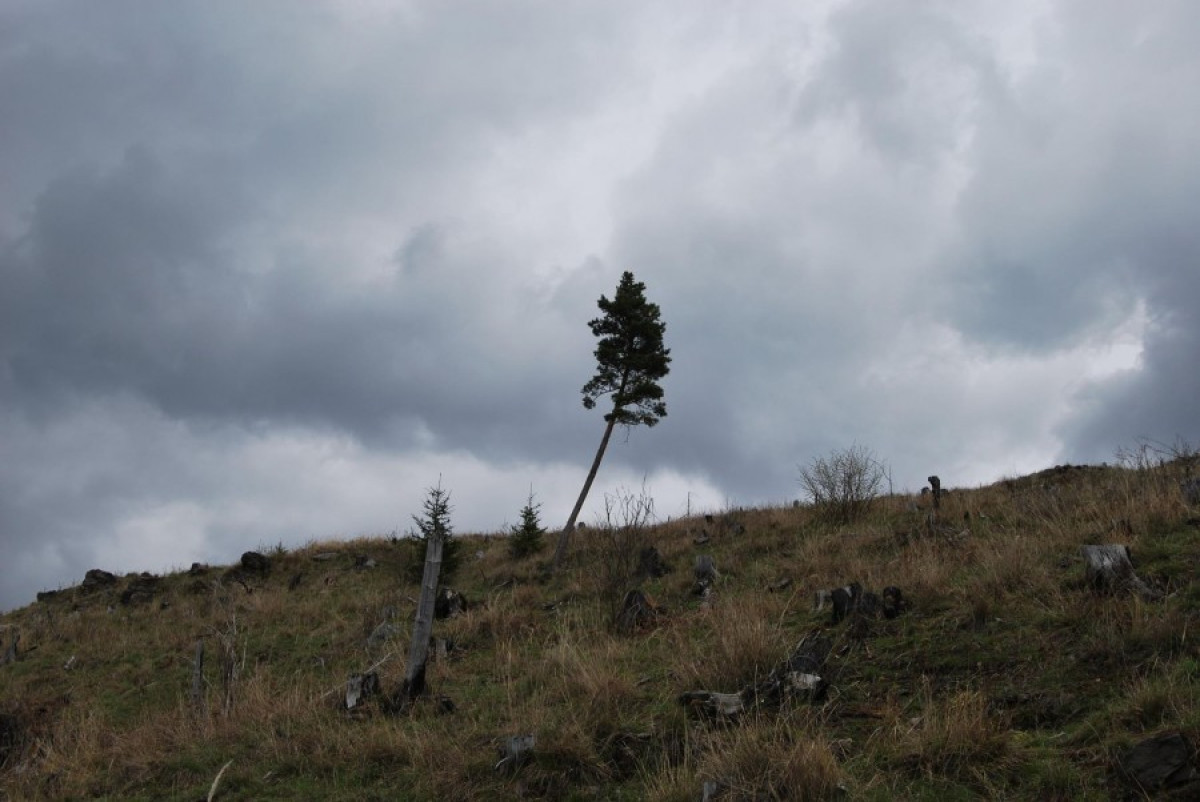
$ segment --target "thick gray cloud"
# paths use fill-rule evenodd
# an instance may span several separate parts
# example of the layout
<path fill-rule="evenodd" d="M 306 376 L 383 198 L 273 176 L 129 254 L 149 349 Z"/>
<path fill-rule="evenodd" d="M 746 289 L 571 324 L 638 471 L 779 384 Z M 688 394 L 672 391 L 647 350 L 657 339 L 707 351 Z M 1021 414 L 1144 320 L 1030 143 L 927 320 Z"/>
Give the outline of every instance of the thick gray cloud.
<path fill-rule="evenodd" d="M 861 0 L 818 7 L 616 3 L 0 3 L 0 441 L 0 537 L 18 569 L 0 585 L 0 608 L 25 602 L 35 590 L 77 580 L 88 567 L 159 570 L 199 559 L 228 561 L 250 546 L 402 529 L 437 476 L 455 493 L 459 529 L 493 529 L 513 518 L 532 483 L 551 521 L 564 519 L 600 434 L 600 416 L 582 411 L 578 391 L 593 370 L 587 322 L 624 269 L 632 269 L 662 308 L 674 359 L 663 425 L 614 442 L 595 495 L 646 480 L 664 517 L 692 508 L 783 501 L 795 493 L 796 463 L 858 441 L 891 462 L 896 486 L 914 489 L 933 471 L 950 483 L 974 483 L 1068 459 L 1103 459 L 1135 437 L 1200 436 L 1195 416 L 1200 184 L 1195 4 L 924 4 L 919 9 Z"/>

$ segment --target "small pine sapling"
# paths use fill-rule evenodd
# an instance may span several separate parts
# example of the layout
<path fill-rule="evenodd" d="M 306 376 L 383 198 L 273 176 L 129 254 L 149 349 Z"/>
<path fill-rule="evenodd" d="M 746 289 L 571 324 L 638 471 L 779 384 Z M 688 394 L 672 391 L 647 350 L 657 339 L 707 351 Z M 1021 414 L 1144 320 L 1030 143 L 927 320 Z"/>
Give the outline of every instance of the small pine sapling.
<path fill-rule="evenodd" d="M 521 559 L 537 553 L 543 549 L 546 530 L 541 526 L 540 517 L 541 503 L 534 504 L 534 495 L 531 490 L 526 506 L 520 511 L 521 521 L 520 525 L 511 527 L 511 535 L 509 543 L 509 552 L 511 557 L 515 559 Z"/>
<path fill-rule="evenodd" d="M 439 485 L 428 489 L 426 498 L 423 503 L 424 514 L 420 516 L 412 515 L 417 531 L 412 539 L 414 545 L 408 571 L 414 581 L 420 581 L 423 573 L 426 547 L 429 538 L 435 534 L 441 535 L 444 539 L 440 576 L 444 579 L 450 578 L 456 571 L 460 564 L 459 543 L 454 537 L 450 519 L 450 493 L 442 488 L 439 480 Z"/>

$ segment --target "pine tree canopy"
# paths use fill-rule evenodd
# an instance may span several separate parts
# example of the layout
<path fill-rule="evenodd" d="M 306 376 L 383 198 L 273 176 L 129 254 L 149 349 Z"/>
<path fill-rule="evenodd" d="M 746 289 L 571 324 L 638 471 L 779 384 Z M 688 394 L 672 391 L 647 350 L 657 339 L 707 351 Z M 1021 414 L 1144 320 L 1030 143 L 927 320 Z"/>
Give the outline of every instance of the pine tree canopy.
<path fill-rule="evenodd" d="M 594 408 L 599 398 L 605 395 L 612 395 L 613 409 L 604 419 L 625 425 L 654 425 L 667 414 L 663 390 L 657 382 L 669 372 L 670 350 L 664 347 L 665 324 L 660 319 L 659 305 L 646 301 L 644 283 L 635 281 L 631 272 L 625 271 L 612 301 L 602 295 L 597 304 L 604 315 L 589 322 L 592 333 L 600 339 L 595 352 L 598 367 L 595 375 L 582 389 L 584 407 L 590 409 Z"/>

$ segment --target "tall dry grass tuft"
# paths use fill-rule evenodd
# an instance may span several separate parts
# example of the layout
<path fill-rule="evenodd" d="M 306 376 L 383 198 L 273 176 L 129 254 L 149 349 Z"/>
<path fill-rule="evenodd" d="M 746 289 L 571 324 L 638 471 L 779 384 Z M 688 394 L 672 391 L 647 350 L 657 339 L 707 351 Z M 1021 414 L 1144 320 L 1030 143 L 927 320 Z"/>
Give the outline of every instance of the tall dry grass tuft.
<path fill-rule="evenodd" d="M 920 696 L 921 708 L 918 715 L 905 721 L 895 721 L 890 731 L 876 736 L 874 747 L 881 752 L 885 762 L 902 768 L 914 776 L 939 777 L 979 784 L 987 775 L 1006 770 L 1015 756 L 1008 725 L 1002 718 L 989 712 L 987 699 L 980 691 L 962 690 L 943 698 L 935 695 L 932 684 L 926 678 Z"/>
<path fill-rule="evenodd" d="M 726 732 L 716 733 L 706 741 L 703 755 L 698 759 L 697 774 L 700 779 L 713 781 L 726 796 L 721 798 L 809 801 L 828 800 L 843 793 L 846 777 L 834 755 L 829 742 L 819 733 L 791 727 L 786 722 L 763 719 Z"/>

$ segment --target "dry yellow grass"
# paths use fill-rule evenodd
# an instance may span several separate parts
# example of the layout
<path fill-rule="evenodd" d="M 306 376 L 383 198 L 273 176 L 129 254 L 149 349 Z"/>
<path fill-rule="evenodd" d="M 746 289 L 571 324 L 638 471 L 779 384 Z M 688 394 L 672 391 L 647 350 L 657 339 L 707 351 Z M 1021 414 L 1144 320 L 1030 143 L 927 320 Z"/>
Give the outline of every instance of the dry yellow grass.
<path fill-rule="evenodd" d="M 86 596 L 72 591 L 2 616 L 0 624 L 22 632 L 23 659 L 0 668 L 0 710 L 20 727 L 3 749 L 0 788 L 10 799 L 202 799 L 225 764 L 216 799 L 696 799 L 705 780 L 724 788 L 725 799 L 927 798 L 1104 799 L 1124 792 L 1114 765 L 1139 737 L 1178 730 L 1200 745 L 1200 657 L 1195 640 L 1200 606 L 1200 539 L 1168 464 L 1142 467 L 1061 470 L 948 494 L 935 526 L 905 498 L 886 498 L 854 526 L 826 527 L 806 507 L 739 510 L 650 526 L 642 535 L 675 570 L 641 585 L 664 611 L 657 621 L 632 636 L 612 631 L 607 551 L 584 530 L 568 570 L 548 579 L 540 557 L 512 560 L 501 537 L 466 536 L 463 565 L 453 582 L 472 602 L 466 614 L 434 626 L 455 648 L 428 669 L 433 696 L 402 717 L 388 715 L 375 699 L 353 717 L 339 707 L 347 675 L 375 666 L 386 692 L 401 681 L 417 588 L 405 578 L 406 550 L 384 538 L 315 542 L 275 557 L 271 576 L 242 584 L 220 580 L 224 569 L 165 577 L 151 604 L 121 606 L 118 588 Z M 768 706 L 730 726 L 693 717 L 675 701 L 685 690 L 735 691 L 763 677 L 814 627 L 828 633 L 835 644 L 825 671 L 832 687 L 821 703 Z M 1084 581 L 1077 548 L 1093 542 L 1126 542 L 1144 579 L 1166 595 L 1163 601 L 1096 594 Z M 913 606 L 896 619 L 831 625 L 828 611 L 812 610 L 813 593 L 854 581 L 875 592 L 896 584 Z M 505 737 L 534 734 L 534 759 L 513 773 L 495 769 Z M 712 604 L 691 595 L 696 555 L 711 554 L 720 574 Z M 206 642 L 206 708 L 196 711 L 188 700 L 195 641 Z M 220 670 L 226 643 L 237 669 L 227 713 Z M 366 638 L 385 620 L 396 627 L 391 640 L 368 649 Z M 453 699 L 455 713 L 441 714 L 436 696 Z M 360 554 L 372 556 L 377 567 L 355 570 Z"/>

